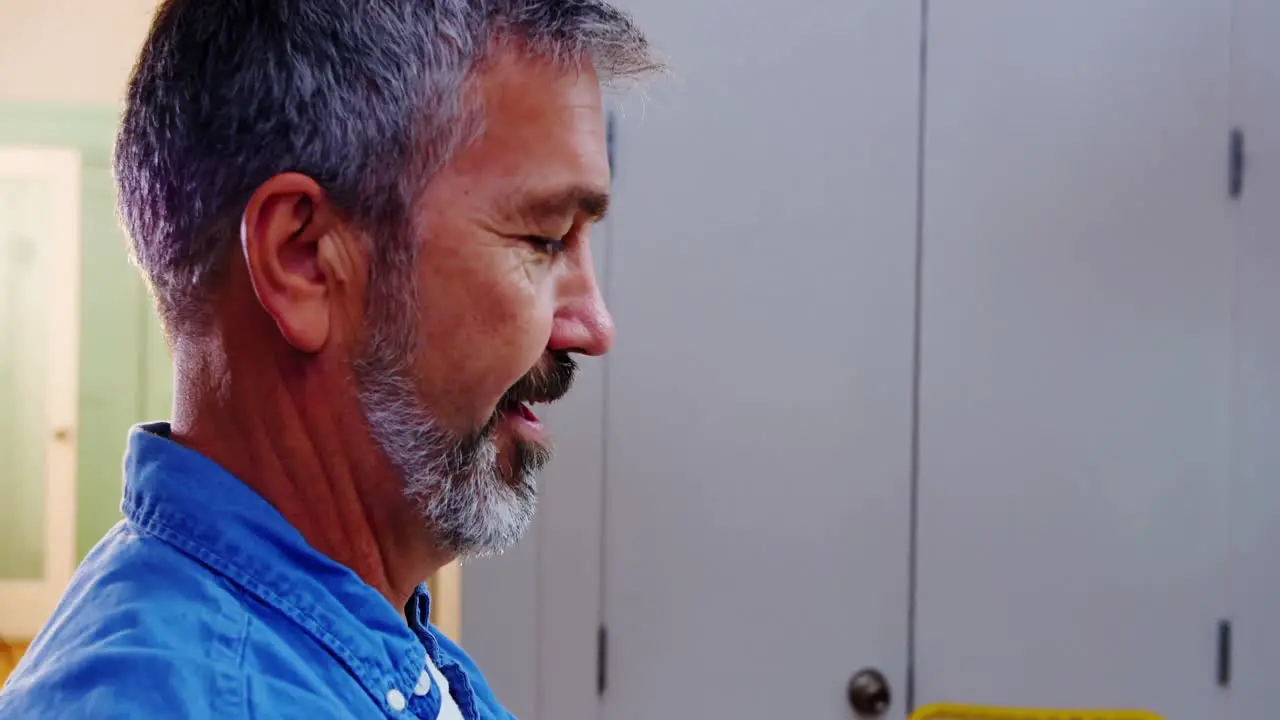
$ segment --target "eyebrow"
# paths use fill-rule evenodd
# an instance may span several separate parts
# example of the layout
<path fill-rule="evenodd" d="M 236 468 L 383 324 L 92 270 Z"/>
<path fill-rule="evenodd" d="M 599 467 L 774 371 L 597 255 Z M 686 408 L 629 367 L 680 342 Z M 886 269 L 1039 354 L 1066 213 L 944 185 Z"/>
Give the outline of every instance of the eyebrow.
<path fill-rule="evenodd" d="M 536 221 L 558 221 L 583 213 L 594 222 L 602 219 L 607 214 L 609 203 L 609 194 L 593 186 L 575 185 L 547 193 L 537 194 L 516 201 L 515 208 L 519 215 Z"/>

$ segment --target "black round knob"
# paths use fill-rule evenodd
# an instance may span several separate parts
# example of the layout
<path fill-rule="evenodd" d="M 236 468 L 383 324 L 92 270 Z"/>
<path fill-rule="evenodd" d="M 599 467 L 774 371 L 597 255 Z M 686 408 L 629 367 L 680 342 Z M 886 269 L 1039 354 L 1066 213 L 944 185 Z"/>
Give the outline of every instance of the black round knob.
<path fill-rule="evenodd" d="M 879 718 L 890 708 L 891 695 L 887 679 L 880 671 L 868 668 L 859 671 L 852 676 L 846 688 L 847 696 L 850 706 L 859 718 Z"/>

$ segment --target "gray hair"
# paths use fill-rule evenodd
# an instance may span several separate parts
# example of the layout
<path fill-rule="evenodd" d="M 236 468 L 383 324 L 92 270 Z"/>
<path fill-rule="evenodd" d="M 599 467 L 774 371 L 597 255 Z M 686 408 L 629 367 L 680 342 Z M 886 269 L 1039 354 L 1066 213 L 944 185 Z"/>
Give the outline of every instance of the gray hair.
<path fill-rule="evenodd" d="M 480 113 L 466 89 L 472 73 L 495 47 L 511 46 L 567 66 L 590 59 L 604 84 L 662 69 L 645 38 L 626 14 L 602 0 L 166 0 L 160 7 L 131 77 L 114 159 L 120 216 L 132 240 L 132 256 L 147 278 L 168 334 L 199 328 L 207 321 L 208 299 L 236 241 L 244 206 L 255 189 L 274 175 L 291 171 L 305 174 L 324 187 L 334 203 L 366 236 L 379 238 L 372 248 L 376 267 L 389 267 L 413 256 L 410 211 L 423 186 L 476 131 Z"/>

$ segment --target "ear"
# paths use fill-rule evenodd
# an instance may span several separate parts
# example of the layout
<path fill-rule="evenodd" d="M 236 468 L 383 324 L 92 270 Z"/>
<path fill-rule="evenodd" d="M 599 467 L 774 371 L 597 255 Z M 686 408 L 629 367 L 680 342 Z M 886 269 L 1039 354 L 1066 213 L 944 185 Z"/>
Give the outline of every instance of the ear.
<path fill-rule="evenodd" d="M 322 188 L 312 178 L 296 173 L 286 173 L 271 178 L 257 189 L 248 202 L 242 219 L 241 238 L 246 267 L 259 303 L 273 320 L 288 343 L 301 352 L 312 353 L 320 351 L 330 339 L 331 327 L 339 287 L 353 268 L 336 268 L 333 262 L 352 259 L 352 253 L 328 246 L 348 241 L 345 228 Z"/>

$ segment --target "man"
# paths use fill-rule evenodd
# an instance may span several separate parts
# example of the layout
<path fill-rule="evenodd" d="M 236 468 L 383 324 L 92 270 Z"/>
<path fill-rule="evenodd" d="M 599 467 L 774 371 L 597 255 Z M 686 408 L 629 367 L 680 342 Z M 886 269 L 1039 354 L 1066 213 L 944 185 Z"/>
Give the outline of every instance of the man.
<path fill-rule="evenodd" d="M 658 69 L 647 42 L 625 15 L 599 0 L 169 0 L 161 5 L 131 79 L 115 160 L 121 212 L 171 342 L 176 370 L 174 420 L 132 430 L 125 459 L 124 519 L 91 553 L 0 697 L 0 718 L 509 718 L 468 656 L 429 625 L 424 579 L 453 559 L 498 552 L 517 541 L 534 512 L 534 474 L 549 459 L 548 438 L 530 405 L 553 401 L 570 389 L 575 354 L 601 356 L 611 345 L 612 325 L 594 278 L 587 232 L 606 210 L 610 182 L 600 83 Z"/>

